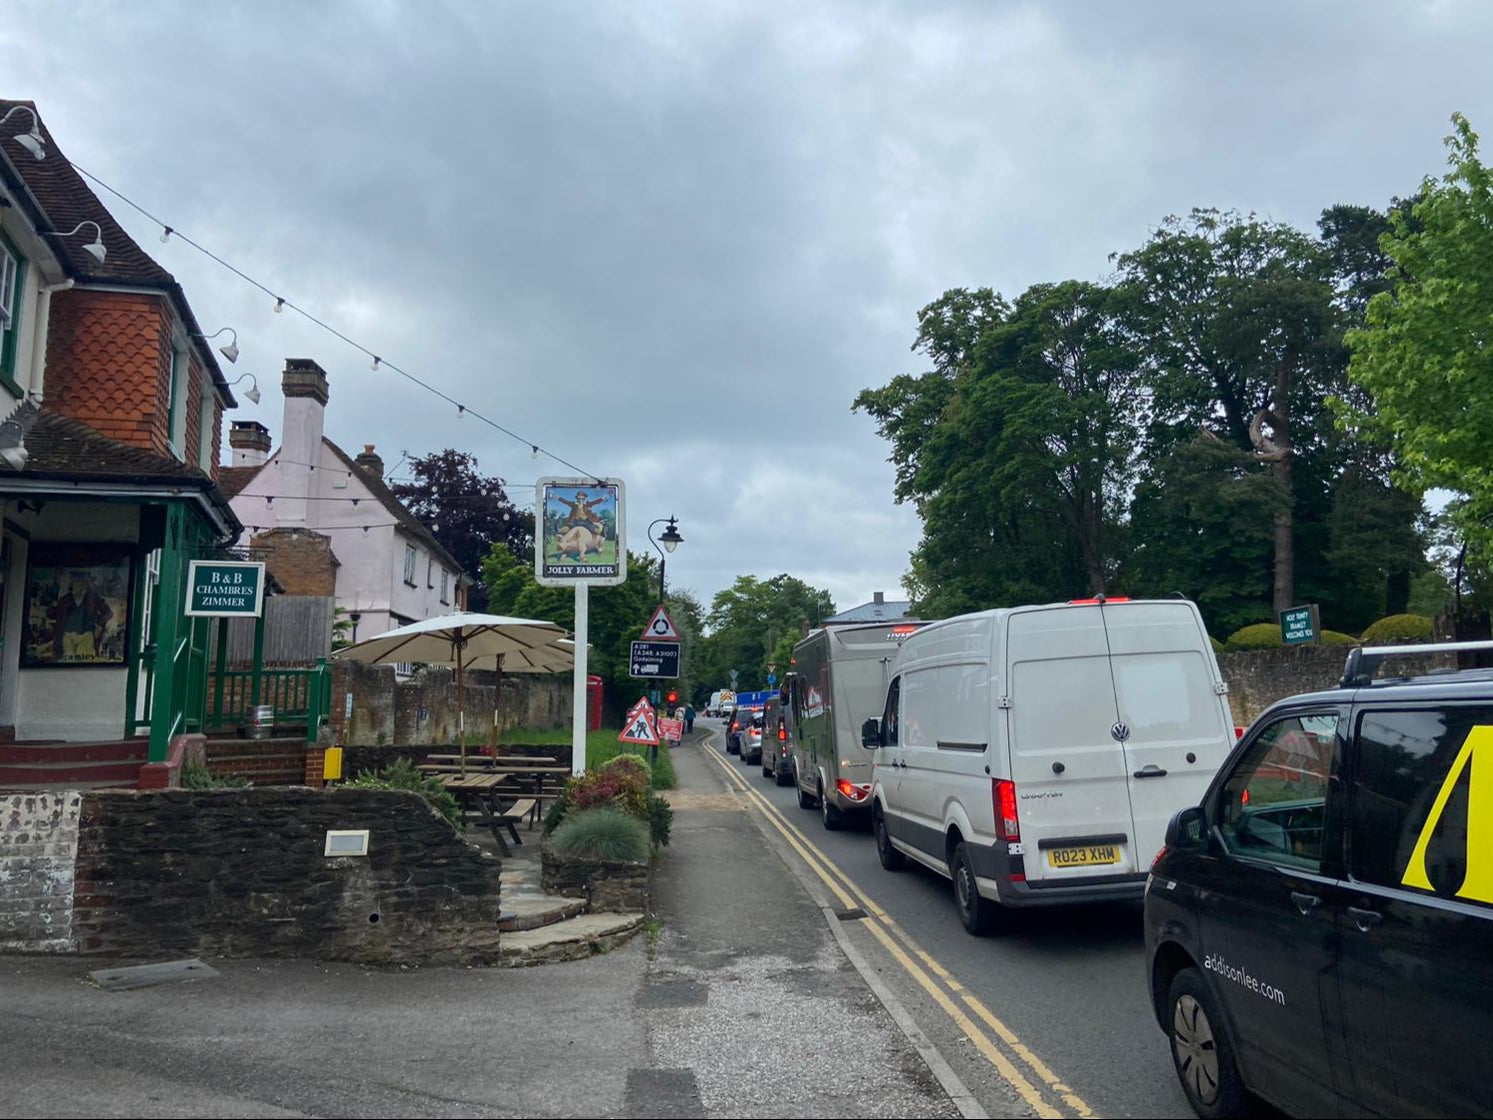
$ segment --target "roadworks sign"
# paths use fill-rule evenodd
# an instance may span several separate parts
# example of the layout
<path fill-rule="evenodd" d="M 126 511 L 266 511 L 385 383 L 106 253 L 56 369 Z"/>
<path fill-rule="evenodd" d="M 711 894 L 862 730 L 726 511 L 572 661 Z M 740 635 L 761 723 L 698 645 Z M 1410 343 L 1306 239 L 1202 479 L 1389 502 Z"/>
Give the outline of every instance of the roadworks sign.
<path fill-rule="evenodd" d="M 655 714 L 651 705 L 644 699 L 630 712 L 624 728 L 618 738 L 619 742 L 633 743 L 645 745 L 659 745 L 660 737 Z"/>

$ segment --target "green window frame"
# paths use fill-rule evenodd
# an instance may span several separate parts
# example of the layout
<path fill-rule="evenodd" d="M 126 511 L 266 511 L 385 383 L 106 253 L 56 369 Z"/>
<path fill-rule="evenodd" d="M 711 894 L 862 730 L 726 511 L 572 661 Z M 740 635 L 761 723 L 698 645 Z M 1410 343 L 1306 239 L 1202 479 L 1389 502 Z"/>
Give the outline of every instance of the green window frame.
<path fill-rule="evenodd" d="M 185 458 L 184 449 L 185 439 L 182 440 L 183 450 L 178 450 L 176 435 L 178 414 L 177 401 L 183 356 L 181 350 L 173 349 L 171 361 L 168 390 L 167 439 L 168 447 L 171 453 L 181 460 Z"/>
<path fill-rule="evenodd" d="M 17 399 L 25 393 L 14 375 L 18 355 L 27 261 L 7 236 L 0 232 L 0 386 Z"/>

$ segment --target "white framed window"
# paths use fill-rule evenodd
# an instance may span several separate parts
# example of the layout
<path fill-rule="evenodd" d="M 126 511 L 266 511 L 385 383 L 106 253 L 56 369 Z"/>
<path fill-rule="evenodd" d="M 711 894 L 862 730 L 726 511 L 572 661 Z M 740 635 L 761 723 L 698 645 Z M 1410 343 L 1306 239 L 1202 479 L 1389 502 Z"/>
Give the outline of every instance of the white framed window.
<path fill-rule="evenodd" d="M 440 587 L 439 594 L 440 602 L 444 604 L 449 603 L 449 572 L 443 568 L 440 574 Z"/>
<path fill-rule="evenodd" d="M 190 367 L 188 355 L 184 348 L 175 348 L 172 354 L 168 392 L 167 437 L 170 451 L 177 459 L 185 461 L 185 436 L 187 424 L 186 416 Z"/>
<path fill-rule="evenodd" d="M 214 458 L 214 433 L 216 414 L 214 393 L 210 383 L 204 387 L 200 409 L 198 466 L 204 473 L 211 474 Z"/>
<path fill-rule="evenodd" d="M 403 578 L 405 583 L 411 586 L 415 586 L 416 564 L 417 558 L 415 548 L 411 544 L 406 544 L 404 556 Z"/>
<path fill-rule="evenodd" d="M 17 310 L 14 306 L 20 268 L 17 256 L 11 252 L 7 243 L 0 241 L 0 330 L 8 331 L 13 328 Z"/>

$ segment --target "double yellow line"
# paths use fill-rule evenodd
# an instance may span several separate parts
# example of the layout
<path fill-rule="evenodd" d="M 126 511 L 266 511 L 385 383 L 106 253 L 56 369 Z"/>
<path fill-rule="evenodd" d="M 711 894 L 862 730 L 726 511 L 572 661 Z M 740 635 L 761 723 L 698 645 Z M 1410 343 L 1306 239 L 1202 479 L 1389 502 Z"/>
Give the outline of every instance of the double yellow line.
<path fill-rule="evenodd" d="M 1095 1117 L 1095 1112 L 1002 1022 L 979 998 L 968 991 L 821 851 L 764 796 L 746 780 L 708 741 L 703 751 L 727 776 L 729 780 L 784 838 L 845 909 L 859 908 L 868 915 L 863 924 L 901 967 L 925 991 L 1038 1116 L 1055 1120 L 1071 1115 L 1086 1120 Z"/>

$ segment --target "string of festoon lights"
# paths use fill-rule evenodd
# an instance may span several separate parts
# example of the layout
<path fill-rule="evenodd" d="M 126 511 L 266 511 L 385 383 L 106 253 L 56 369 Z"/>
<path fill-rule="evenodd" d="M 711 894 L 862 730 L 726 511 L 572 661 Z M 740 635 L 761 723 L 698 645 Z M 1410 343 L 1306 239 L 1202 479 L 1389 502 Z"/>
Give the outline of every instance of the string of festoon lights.
<path fill-rule="evenodd" d="M 80 174 L 161 228 L 161 242 L 179 240 L 274 300 L 273 310 L 278 314 L 288 309 L 371 359 L 371 371 L 386 369 L 456 408 L 458 419 L 468 417 L 488 426 L 529 448 L 534 460 L 543 455 L 602 486 L 601 476 L 583 469 L 561 455 L 519 434 L 375 351 L 287 297 L 280 294 L 150 211 L 96 175 L 72 161 L 67 161 Z M 52 158 L 62 158 L 54 147 L 46 153 Z"/>

